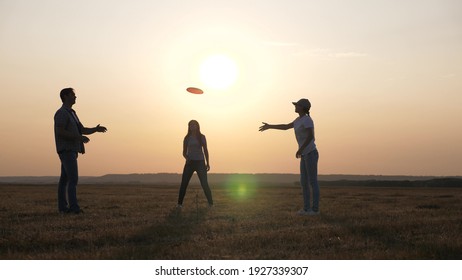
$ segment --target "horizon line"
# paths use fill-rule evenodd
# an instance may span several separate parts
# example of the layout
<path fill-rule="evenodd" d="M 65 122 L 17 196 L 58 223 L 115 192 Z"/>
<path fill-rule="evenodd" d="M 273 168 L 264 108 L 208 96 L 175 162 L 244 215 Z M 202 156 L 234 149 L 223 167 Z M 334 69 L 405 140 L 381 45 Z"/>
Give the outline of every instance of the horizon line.
<path fill-rule="evenodd" d="M 376 174 L 357 174 L 335 173 L 330 173 L 328 174 L 318 174 L 318 176 L 359 176 L 382 177 L 462 177 L 462 175 L 408 175 L 396 174 L 392 175 Z M 116 176 L 144 175 L 180 175 L 183 173 L 177 172 L 154 172 L 152 173 L 109 173 L 102 175 L 81 175 L 78 177 L 93 177 Z M 271 172 L 273 173 L 261 172 L 254 173 L 252 172 L 212 172 L 207 175 L 234 175 L 238 174 L 243 175 L 294 175 L 300 176 L 300 173 L 279 173 Z M 0 178 L 9 177 L 59 177 L 59 173 L 54 175 L 0 175 Z"/>

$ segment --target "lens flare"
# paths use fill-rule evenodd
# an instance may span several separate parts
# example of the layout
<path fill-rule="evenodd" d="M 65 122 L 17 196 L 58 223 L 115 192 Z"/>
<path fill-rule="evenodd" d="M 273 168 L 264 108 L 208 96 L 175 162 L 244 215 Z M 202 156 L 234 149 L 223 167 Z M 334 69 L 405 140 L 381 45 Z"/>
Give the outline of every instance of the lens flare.
<path fill-rule="evenodd" d="M 252 198 L 255 194 L 258 187 L 258 184 L 254 176 L 250 174 L 234 174 L 236 175 L 231 175 L 227 178 L 226 183 L 226 189 L 229 196 L 233 199 L 239 201 L 246 200 Z"/>

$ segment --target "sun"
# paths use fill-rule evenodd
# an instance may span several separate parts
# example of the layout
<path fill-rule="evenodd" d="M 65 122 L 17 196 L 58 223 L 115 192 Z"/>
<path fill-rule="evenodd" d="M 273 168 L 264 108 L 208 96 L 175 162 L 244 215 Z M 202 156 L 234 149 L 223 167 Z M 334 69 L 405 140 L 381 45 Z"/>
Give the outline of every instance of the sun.
<path fill-rule="evenodd" d="M 207 86 L 211 88 L 218 89 L 225 89 L 231 86 L 236 82 L 238 75 L 238 69 L 237 65 L 234 60 L 225 55 L 221 54 L 216 54 L 208 57 L 204 60 L 200 66 L 200 77 L 203 83 Z"/>

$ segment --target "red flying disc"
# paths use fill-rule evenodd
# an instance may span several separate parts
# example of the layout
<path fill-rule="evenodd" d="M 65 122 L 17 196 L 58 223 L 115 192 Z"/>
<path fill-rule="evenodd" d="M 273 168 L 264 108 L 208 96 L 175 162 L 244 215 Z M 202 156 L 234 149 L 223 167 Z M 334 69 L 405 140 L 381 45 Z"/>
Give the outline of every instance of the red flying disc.
<path fill-rule="evenodd" d="M 201 89 L 194 87 L 188 87 L 186 90 L 191 93 L 196 94 L 203 94 L 203 91 Z"/>

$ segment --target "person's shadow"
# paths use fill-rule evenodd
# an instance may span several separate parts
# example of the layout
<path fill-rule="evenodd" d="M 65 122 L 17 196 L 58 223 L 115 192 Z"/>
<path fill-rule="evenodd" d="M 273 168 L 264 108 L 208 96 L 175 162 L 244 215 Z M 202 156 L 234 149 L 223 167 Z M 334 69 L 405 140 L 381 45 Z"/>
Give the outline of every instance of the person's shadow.
<path fill-rule="evenodd" d="M 172 255 L 172 250 L 175 250 L 189 241 L 194 230 L 202 224 L 205 218 L 208 209 L 202 208 L 193 208 L 183 209 L 173 208 L 166 216 L 164 221 L 150 226 L 148 224 L 146 228 L 125 240 L 124 249 L 118 254 L 113 257 L 116 259 L 133 259 L 137 260 L 158 259 L 180 259 L 180 257 Z M 183 258 L 188 258 L 188 256 L 183 256 Z"/>

